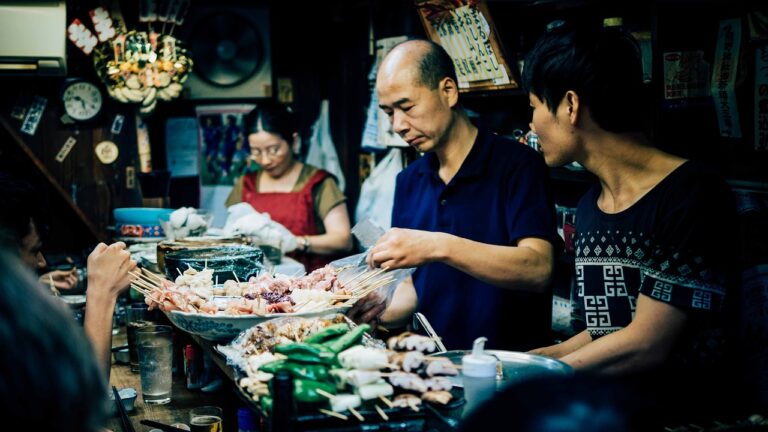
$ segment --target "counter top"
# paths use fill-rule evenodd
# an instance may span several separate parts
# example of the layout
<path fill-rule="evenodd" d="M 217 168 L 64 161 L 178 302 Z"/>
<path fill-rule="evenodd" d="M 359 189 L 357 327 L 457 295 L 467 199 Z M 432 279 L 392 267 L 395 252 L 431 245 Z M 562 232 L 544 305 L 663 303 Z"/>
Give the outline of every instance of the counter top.
<path fill-rule="evenodd" d="M 163 405 L 149 405 L 144 403 L 141 394 L 140 374 L 131 372 L 129 365 L 112 363 L 110 378 L 110 386 L 114 386 L 119 389 L 127 387 L 134 388 L 138 394 L 134 410 L 128 413 L 136 432 L 147 431 L 152 428 L 140 424 L 140 420 L 147 419 L 167 424 L 178 423 L 189 423 L 189 412 L 192 408 L 208 405 L 215 405 L 224 409 L 224 420 L 223 425 L 225 431 L 237 431 L 236 414 L 238 408 L 244 406 L 231 387 L 233 383 L 230 377 L 222 377 L 225 383 L 220 390 L 214 393 L 205 393 L 199 390 L 187 390 L 185 377 L 182 370 L 178 370 L 173 377 L 171 402 Z M 116 415 L 108 419 L 107 426 L 110 430 L 117 432 L 122 431 L 120 417 Z M 120 345 L 121 341 L 125 341 L 124 329 L 113 338 L 113 345 Z M 218 364 L 219 368 L 226 372 L 226 365 Z M 207 351 L 211 345 L 203 343 L 203 348 Z"/>

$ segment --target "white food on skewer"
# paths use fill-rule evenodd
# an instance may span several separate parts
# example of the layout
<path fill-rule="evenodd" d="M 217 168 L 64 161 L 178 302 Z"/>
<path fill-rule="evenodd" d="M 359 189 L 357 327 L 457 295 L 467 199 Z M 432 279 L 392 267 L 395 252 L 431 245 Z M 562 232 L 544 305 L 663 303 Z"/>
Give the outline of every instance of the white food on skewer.
<path fill-rule="evenodd" d="M 389 349 L 396 350 L 418 351 L 424 353 L 431 353 L 437 351 L 437 345 L 433 339 L 429 337 L 409 332 L 405 332 L 397 336 L 394 336 L 388 339 L 387 344 Z"/>
<path fill-rule="evenodd" d="M 445 377 L 435 376 L 437 377 L 433 377 L 425 379 L 424 382 L 429 391 L 440 391 L 444 390 L 449 392 L 453 386 L 453 385 L 449 379 Z"/>
<path fill-rule="evenodd" d="M 349 370 L 347 376 L 347 382 L 351 385 L 355 387 L 359 387 L 373 383 L 378 382 L 381 378 L 381 372 L 377 370 Z"/>
<path fill-rule="evenodd" d="M 364 347 L 359 345 L 348 349 L 338 354 L 338 359 L 342 366 L 348 369 L 379 370 L 389 365 L 387 352 L 380 349 Z"/>
<path fill-rule="evenodd" d="M 400 372 L 392 372 L 388 378 L 390 383 L 394 386 L 402 388 L 402 389 L 415 391 L 421 393 L 428 391 L 429 388 L 423 379 L 414 373 Z"/>
<path fill-rule="evenodd" d="M 357 388 L 357 392 L 363 400 L 377 399 L 380 396 L 391 396 L 394 392 L 393 387 L 389 384 L 382 380 L 382 381 L 376 383 L 370 384 L 363 386 Z"/>
<path fill-rule="evenodd" d="M 443 375 L 455 376 L 459 373 L 458 369 L 449 359 L 437 357 L 430 360 L 425 372 L 428 377 Z"/>
<path fill-rule="evenodd" d="M 423 365 L 425 357 L 423 353 L 416 351 L 408 351 L 406 352 L 399 352 L 393 353 L 390 357 L 390 363 L 399 366 L 404 372 L 414 372 L 420 368 Z"/>
<path fill-rule="evenodd" d="M 349 408 L 355 408 L 361 405 L 362 401 L 360 396 L 356 394 L 338 394 L 333 397 L 329 399 L 331 410 L 335 412 L 341 412 L 349 410 Z"/>
<path fill-rule="evenodd" d="M 418 406 L 422 404 L 422 400 L 417 396 L 413 394 L 408 393 L 405 393 L 395 396 L 392 402 L 395 407 L 404 408 L 410 408 L 418 412 Z"/>

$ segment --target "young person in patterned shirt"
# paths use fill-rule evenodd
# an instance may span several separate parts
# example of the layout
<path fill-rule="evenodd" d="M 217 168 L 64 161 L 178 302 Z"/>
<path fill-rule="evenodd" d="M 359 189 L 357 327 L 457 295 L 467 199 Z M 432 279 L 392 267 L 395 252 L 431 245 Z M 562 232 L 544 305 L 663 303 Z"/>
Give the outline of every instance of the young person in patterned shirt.
<path fill-rule="evenodd" d="M 720 395 L 725 352 L 724 305 L 729 292 L 737 287 L 735 259 L 739 249 L 733 235 L 738 223 L 729 189 L 721 178 L 701 164 L 659 150 L 643 135 L 646 106 L 639 53 L 631 37 L 616 29 L 559 26 L 551 29 L 538 41 L 526 60 L 523 81 L 533 109 L 532 124 L 548 166 L 557 166 L 576 161 L 598 177 L 599 183 L 581 199 L 576 214 L 575 262 L 577 295 L 583 309 L 586 329 L 565 342 L 532 351 L 539 354 L 556 357 L 580 370 L 620 376 L 661 398 L 659 405 L 685 417 L 685 405 L 701 413 L 709 403 L 716 406 Z"/>

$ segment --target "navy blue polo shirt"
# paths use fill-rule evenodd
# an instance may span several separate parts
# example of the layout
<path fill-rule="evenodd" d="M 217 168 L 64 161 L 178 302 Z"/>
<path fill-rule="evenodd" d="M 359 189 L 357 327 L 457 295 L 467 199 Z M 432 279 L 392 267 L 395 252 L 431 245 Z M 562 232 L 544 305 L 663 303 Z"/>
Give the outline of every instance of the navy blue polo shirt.
<path fill-rule="evenodd" d="M 398 175 L 393 209 L 392 226 L 397 227 L 447 233 L 488 244 L 513 246 L 521 238 L 536 237 L 554 241 L 556 237 L 555 210 L 548 191 L 548 170 L 541 156 L 529 147 L 481 129 L 470 152 L 453 179 L 446 185 L 438 175 L 439 161 L 434 153 L 429 153 L 414 162 Z M 418 310 L 424 313 L 448 349 L 470 349 L 474 339 L 481 336 L 488 337 L 487 346 L 495 349 L 526 350 L 547 343 L 551 322 L 551 295 L 522 293 L 490 285 L 443 263 L 433 263 L 419 267 L 413 276 L 418 299 Z"/>

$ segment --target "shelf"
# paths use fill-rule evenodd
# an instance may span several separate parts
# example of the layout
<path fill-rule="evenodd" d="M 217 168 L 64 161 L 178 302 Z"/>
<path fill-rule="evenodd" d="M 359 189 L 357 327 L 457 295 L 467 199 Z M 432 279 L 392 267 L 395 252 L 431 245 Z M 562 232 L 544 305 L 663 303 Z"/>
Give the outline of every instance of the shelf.
<path fill-rule="evenodd" d="M 40 173 L 61 198 L 68 206 L 78 219 L 87 229 L 94 239 L 101 241 L 105 240 L 96 227 L 72 199 L 42 162 L 29 147 L 16 129 L 9 122 L 5 116 L 0 115 L 0 124 L 6 131 L 16 145 L 29 159 Z"/>

